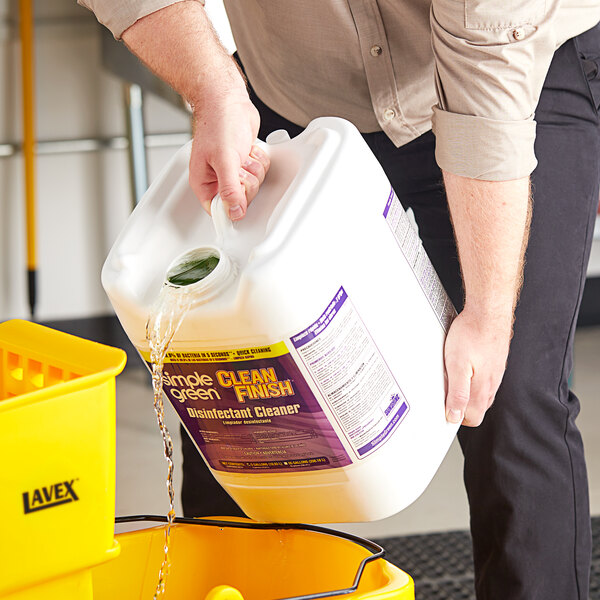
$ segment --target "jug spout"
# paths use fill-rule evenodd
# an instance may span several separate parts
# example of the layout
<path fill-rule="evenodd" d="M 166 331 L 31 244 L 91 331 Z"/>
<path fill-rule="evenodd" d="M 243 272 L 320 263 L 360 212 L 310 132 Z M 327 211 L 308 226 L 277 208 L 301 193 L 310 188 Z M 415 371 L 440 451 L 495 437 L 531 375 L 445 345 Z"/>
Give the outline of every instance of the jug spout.
<path fill-rule="evenodd" d="M 217 246 L 210 246 L 206 245 L 189 250 L 179 256 L 172 262 L 167 271 L 164 284 L 174 288 L 184 288 L 192 294 L 198 302 L 206 302 L 212 299 L 222 292 L 235 278 L 237 274 L 236 266 L 225 250 Z"/>

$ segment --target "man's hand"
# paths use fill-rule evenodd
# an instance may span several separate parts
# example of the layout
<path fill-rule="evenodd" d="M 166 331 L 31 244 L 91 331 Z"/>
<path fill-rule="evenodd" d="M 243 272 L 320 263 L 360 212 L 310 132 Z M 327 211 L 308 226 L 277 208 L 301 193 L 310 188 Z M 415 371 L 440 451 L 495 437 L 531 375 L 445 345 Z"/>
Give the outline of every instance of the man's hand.
<path fill-rule="evenodd" d="M 156 11 L 140 19 L 123 33 L 122 38 L 131 51 L 183 96 L 192 106 L 194 117 L 194 138 L 190 163 L 190 185 L 205 209 L 209 212 L 212 198 L 219 192 L 231 218 L 236 221 L 244 216 L 248 204 L 255 196 L 269 166 L 269 157 L 254 145 L 259 127 L 259 114 L 249 99 L 244 79 L 233 59 L 222 46 L 202 6 L 196 2 L 181 2 Z"/>
<path fill-rule="evenodd" d="M 245 88 L 224 94 L 216 94 L 211 98 L 205 98 L 200 108 L 194 111 L 194 138 L 190 163 L 190 185 L 205 209 L 210 213 L 210 204 L 217 191 L 221 197 L 231 220 L 241 219 L 246 213 L 247 206 L 256 195 L 269 167 L 269 158 L 263 150 L 254 144 L 259 126 L 259 116 L 257 110 L 251 103 Z"/>
<path fill-rule="evenodd" d="M 495 182 L 470 179 L 444 172 L 444 180 L 457 243 L 465 291 L 465 307 L 450 327 L 445 344 L 445 364 L 447 379 L 446 418 L 451 422 L 478 427 L 492 403 L 503 376 L 508 355 L 515 309 L 522 280 L 524 252 L 527 244 L 530 215 L 529 178 Z"/>
<path fill-rule="evenodd" d="M 474 427 L 480 425 L 486 412 L 491 406 L 504 374 L 509 348 L 511 333 L 510 323 L 503 324 L 480 318 L 464 310 L 453 322 L 447 336 L 445 346 L 445 366 L 448 385 L 446 403 L 446 413 L 448 421 Z"/>

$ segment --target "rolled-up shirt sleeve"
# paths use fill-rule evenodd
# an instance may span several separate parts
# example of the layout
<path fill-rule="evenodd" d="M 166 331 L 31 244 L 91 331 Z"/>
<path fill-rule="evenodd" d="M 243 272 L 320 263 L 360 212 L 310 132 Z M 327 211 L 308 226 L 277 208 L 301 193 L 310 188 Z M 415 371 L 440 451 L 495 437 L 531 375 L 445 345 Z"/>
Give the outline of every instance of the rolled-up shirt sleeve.
<path fill-rule="evenodd" d="M 497 181 L 514 179 L 530 175 L 537 163 L 534 152 L 535 130 L 534 113 L 556 45 L 553 21 L 559 0 L 433 0 L 431 12 L 432 43 L 435 59 L 438 105 L 434 106 L 433 129 L 436 136 L 436 159 L 441 169 L 470 178 Z"/>
<path fill-rule="evenodd" d="M 120 39 L 123 32 L 141 18 L 168 6 L 183 1 L 191 1 L 189 0 L 77 0 L 79 4 L 87 8 L 93 12 L 100 23 L 107 27 L 116 39 Z M 204 0 L 191 0 L 197 1 L 204 5 Z"/>

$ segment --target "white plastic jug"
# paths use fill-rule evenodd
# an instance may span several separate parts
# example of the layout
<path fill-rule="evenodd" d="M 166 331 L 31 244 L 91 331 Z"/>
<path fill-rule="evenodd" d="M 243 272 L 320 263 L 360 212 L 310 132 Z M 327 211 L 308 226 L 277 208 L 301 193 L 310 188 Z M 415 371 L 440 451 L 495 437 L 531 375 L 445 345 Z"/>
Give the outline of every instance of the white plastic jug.
<path fill-rule="evenodd" d="M 194 285 L 195 300 L 171 346 L 164 367 L 164 390 L 216 479 L 250 517 L 260 521 L 317 523 L 370 521 L 390 516 L 413 502 L 431 481 L 458 428 L 445 422 L 443 344 L 454 310 L 381 167 L 353 125 L 339 118 L 318 118 L 293 140 L 279 131 L 269 137 L 265 147 L 271 158 L 270 172 L 243 220 L 231 224 L 220 202 L 213 202 L 213 219 L 205 213 L 188 185 L 189 144 L 182 148 L 160 174 L 130 218 L 107 258 L 102 275 L 103 285 L 128 336 L 147 362 L 149 355 L 144 327 L 168 272 L 182 257 L 213 255 L 220 259 L 214 271 Z"/>

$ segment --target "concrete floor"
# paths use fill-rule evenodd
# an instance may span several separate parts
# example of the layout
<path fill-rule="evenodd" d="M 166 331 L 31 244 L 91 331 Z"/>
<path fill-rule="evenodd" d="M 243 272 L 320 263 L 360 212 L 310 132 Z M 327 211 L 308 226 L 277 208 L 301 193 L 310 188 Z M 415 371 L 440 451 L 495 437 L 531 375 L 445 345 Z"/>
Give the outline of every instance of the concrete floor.
<path fill-rule="evenodd" d="M 117 488 L 116 515 L 149 514 L 167 514 L 168 502 L 165 484 L 166 466 L 162 452 L 162 443 L 152 405 L 152 393 L 147 372 L 142 368 L 128 368 L 117 380 Z M 415 503 L 397 515 L 378 522 L 334 527 L 370 538 L 464 529 L 468 528 L 468 512 L 466 498 L 462 483 L 462 455 L 455 441 L 429 488 Z M 575 345 L 575 368 L 573 376 L 573 387 L 582 404 L 582 411 L 578 421 L 586 446 L 590 484 L 592 514 L 600 515 L 600 327 L 578 329 Z M 182 514 L 179 496 L 181 481 L 181 460 L 178 419 L 171 407 L 167 405 L 166 421 L 173 438 L 175 449 L 175 480 L 178 514 Z"/>

